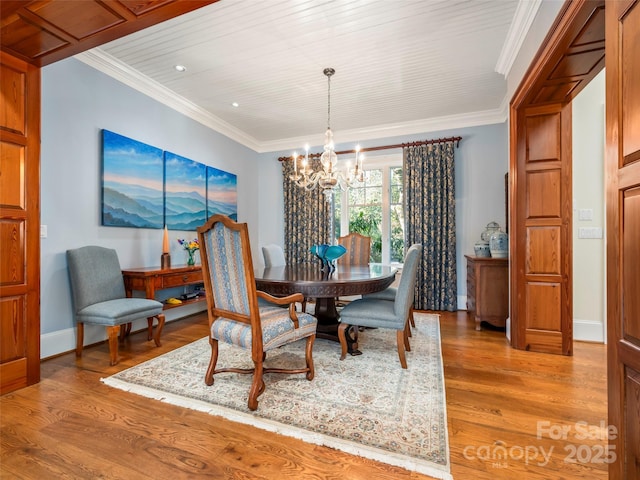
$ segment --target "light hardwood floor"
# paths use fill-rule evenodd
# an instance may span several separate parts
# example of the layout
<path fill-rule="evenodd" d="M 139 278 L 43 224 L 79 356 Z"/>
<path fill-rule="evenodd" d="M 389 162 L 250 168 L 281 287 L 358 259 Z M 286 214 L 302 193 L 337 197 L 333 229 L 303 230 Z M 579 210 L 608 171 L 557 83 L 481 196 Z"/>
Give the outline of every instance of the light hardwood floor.
<path fill-rule="evenodd" d="M 207 335 L 206 315 L 197 315 L 166 324 L 163 334 L 163 347 L 155 348 L 142 332 L 132 335 L 120 349 L 120 364 L 110 368 L 107 344 L 88 347 L 80 361 L 71 353 L 43 362 L 41 383 L 0 397 L 1 438 L 0 477 L 20 479 L 220 479 L 424 479 L 428 477 L 324 447 L 317 446 L 183 408 L 151 400 L 105 386 L 100 379 Z M 487 330 L 477 332 L 465 312 L 449 313 L 440 312 L 452 476 L 457 479 L 606 479 L 606 346 L 576 342 L 573 358 L 511 350 L 502 332 Z"/>

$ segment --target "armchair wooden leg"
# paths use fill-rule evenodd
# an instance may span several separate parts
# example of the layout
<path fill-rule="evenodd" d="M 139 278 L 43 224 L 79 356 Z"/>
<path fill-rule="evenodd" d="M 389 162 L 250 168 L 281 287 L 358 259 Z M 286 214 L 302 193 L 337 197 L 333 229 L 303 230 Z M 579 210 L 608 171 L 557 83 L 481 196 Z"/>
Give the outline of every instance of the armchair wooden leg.
<path fill-rule="evenodd" d="M 405 330 L 397 330 L 397 345 L 398 353 L 401 365 L 403 369 L 407 369 L 407 364 L 406 360 L 404 344 L 405 340 Z"/>
<path fill-rule="evenodd" d="M 338 327 L 338 337 L 340 342 L 341 348 L 341 355 L 340 360 L 344 360 L 346 356 L 348 347 L 346 337 L 346 331 L 349 327 L 349 325 L 343 322 L 341 322 Z"/>
<path fill-rule="evenodd" d="M 76 347 L 76 357 L 81 357 L 82 355 L 83 346 L 84 334 L 84 324 L 82 323 L 77 323 L 77 329 L 76 336 L 77 334 Z"/>
<path fill-rule="evenodd" d="M 108 338 L 110 357 L 110 365 L 112 366 L 118 364 L 118 348 L 119 334 L 122 327 L 117 325 L 115 326 L 110 326 L 106 327 L 107 334 Z"/>
<path fill-rule="evenodd" d="M 156 346 L 160 347 L 161 345 L 160 337 L 165 323 L 165 315 L 163 314 L 159 314 L 155 317 L 158 319 L 158 323 L 155 336 L 153 338 Z M 149 325 L 152 325 L 153 319 L 153 317 L 149 317 L 151 318 L 148 318 Z M 147 339 L 149 340 L 152 338 L 150 337 Z"/>
<path fill-rule="evenodd" d="M 404 347 L 406 351 L 411 351 L 410 342 L 409 344 L 410 330 L 409 321 L 407 321 L 405 325 L 404 333 L 403 338 L 404 336 Z"/>
<path fill-rule="evenodd" d="M 253 375 L 253 381 L 249 393 L 248 404 L 248 408 L 253 411 L 257 410 L 258 404 L 258 396 L 264 391 L 265 385 L 263 379 L 263 366 L 262 361 L 258 361 L 260 362 L 255 362 L 255 369 Z"/>
<path fill-rule="evenodd" d="M 306 364 L 308 371 L 306 375 L 307 380 L 313 380 L 315 373 L 313 358 L 312 354 L 313 346 L 316 336 L 314 335 L 309 335 L 306 340 L 306 345 L 305 354 Z"/>
<path fill-rule="evenodd" d="M 152 339 L 153 337 L 153 318 L 155 317 L 148 317 L 147 320 L 148 324 L 147 331 L 148 335 L 147 339 L 148 341 Z"/>
<path fill-rule="evenodd" d="M 205 376 L 205 384 L 209 386 L 213 385 L 214 381 L 215 368 L 217 363 L 218 355 L 218 340 L 212 339 L 210 336 L 209 341 L 211 348 L 211 356 L 210 360 Z"/>
<path fill-rule="evenodd" d="M 411 326 L 415 328 L 414 310 L 413 304 L 410 308 L 409 315 Z"/>

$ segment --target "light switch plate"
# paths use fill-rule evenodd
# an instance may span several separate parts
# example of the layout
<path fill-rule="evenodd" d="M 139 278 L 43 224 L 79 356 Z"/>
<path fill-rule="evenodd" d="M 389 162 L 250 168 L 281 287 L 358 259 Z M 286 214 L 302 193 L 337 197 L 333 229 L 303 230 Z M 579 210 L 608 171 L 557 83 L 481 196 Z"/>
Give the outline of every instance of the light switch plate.
<path fill-rule="evenodd" d="M 40 238 L 47 238 L 48 234 L 48 229 L 47 225 L 40 225 Z"/>

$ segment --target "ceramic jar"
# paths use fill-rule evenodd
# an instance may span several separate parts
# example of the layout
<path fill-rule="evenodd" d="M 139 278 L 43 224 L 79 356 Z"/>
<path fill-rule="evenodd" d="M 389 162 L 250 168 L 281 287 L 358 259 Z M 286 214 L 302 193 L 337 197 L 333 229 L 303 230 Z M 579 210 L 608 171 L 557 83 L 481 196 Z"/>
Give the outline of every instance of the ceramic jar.
<path fill-rule="evenodd" d="M 500 225 L 496 222 L 492 222 L 488 223 L 485 230 L 481 235 L 481 240 L 488 243 L 490 242 L 490 238 L 493 233 L 500 230 Z"/>
<path fill-rule="evenodd" d="M 475 243 L 474 248 L 474 252 L 476 257 L 489 257 L 491 256 L 490 251 L 489 242 L 483 241 L 479 241 Z"/>
<path fill-rule="evenodd" d="M 489 242 L 489 246 L 491 257 L 498 258 L 507 258 L 509 253 L 509 242 L 508 235 L 500 230 L 498 230 L 491 234 Z"/>

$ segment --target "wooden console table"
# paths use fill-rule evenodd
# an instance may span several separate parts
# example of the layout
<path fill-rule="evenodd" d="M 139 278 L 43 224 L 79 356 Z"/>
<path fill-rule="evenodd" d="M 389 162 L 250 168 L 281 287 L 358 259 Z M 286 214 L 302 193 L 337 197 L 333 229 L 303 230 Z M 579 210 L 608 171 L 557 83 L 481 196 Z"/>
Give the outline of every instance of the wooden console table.
<path fill-rule="evenodd" d="M 127 296 L 131 298 L 133 290 L 144 291 L 146 298 L 155 299 L 156 290 L 160 290 L 201 283 L 203 282 L 202 268 L 198 265 L 194 266 L 188 266 L 184 265 L 163 269 L 156 267 L 135 268 L 122 271 Z M 181 304 L 164 304 L 164 309 L 168 309 L 206 300 L 205 296 L 199 296 L 194 299 L 188 300 L 183 300 Z"/>

